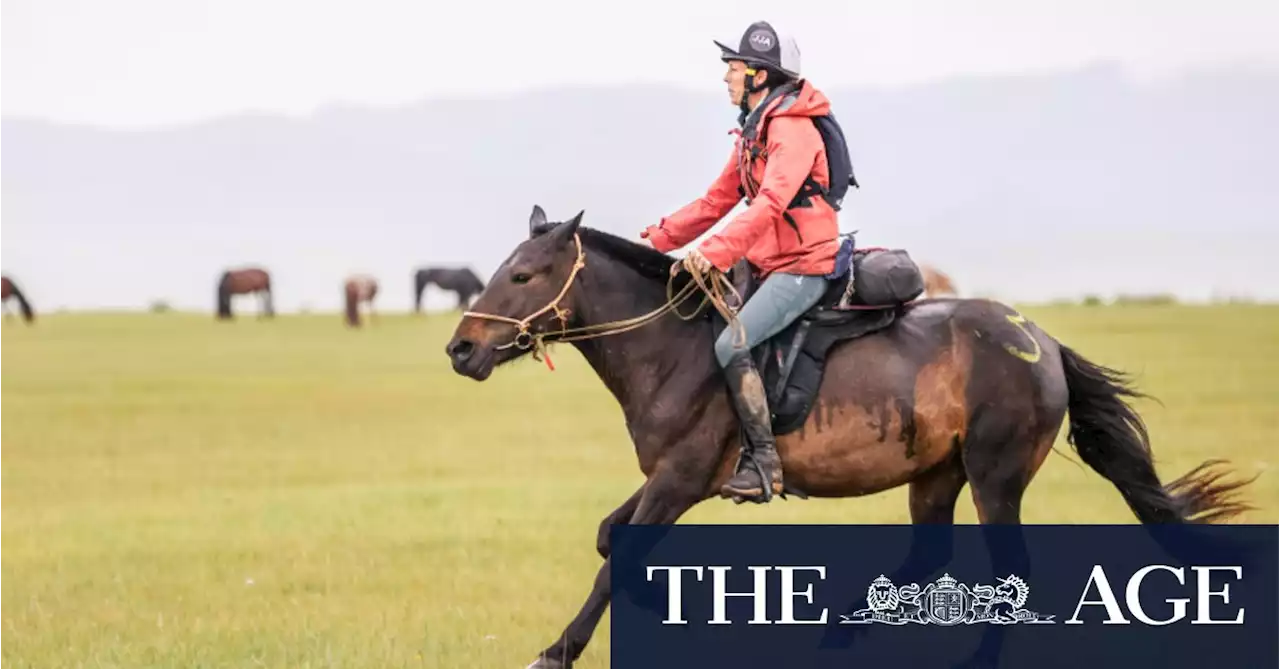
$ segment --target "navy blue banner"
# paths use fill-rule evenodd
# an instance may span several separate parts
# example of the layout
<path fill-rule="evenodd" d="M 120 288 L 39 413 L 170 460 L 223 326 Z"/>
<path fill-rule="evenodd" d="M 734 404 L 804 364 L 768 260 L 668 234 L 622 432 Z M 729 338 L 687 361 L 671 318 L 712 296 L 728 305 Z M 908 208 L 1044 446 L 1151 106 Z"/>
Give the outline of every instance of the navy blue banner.
<path fill-rule="evenodd" d="M 919 667 L 1156 667 L 1192 669 L 1277 666 L 1280 587 L 1277 526 L 686 526 L 615 526 L 612 531 L 612 666 L 616 668 L 803 667 L 814 669 L 862 666 Z"/>

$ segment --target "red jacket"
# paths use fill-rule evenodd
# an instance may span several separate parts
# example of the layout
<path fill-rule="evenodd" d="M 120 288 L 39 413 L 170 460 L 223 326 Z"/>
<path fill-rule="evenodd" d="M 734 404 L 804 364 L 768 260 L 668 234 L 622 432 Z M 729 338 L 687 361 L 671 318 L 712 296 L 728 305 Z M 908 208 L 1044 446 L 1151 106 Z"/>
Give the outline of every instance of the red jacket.
<path fill-rule="evenodd" d="M 810 197 L 810 206 L 786 210 L 808 176 L 826 188 L 830 182 L 823 140 L 809 117 L 829 114 L 829 100 L 806 80 L 791 105 L 779 110 L 787 95 L 771 101 L 762 116 L 754 138 L 746 148 L 740 134 L 730 160 L 705 196 L 687 205 L 643 232 L 657 250 L 668 252 L 687 245 L 724 217 L 742 198 L 745 190 L 750 206 L 720 231 L 699 245 L 704 256 L 721 271 L 726 271 L 745 256 L 764 276 L 777 271 L 809 275 L 824 275 L 833 272 L 838 245 L 838 215 L 821 196 Z M 764 145 L 757 141 L 765 121 L 769 122 Z M 791 214 L 798 230 L 785 221 L 784 212 Z M 757 158 L 751 158 L 751 149 L 760 149 Z"/>

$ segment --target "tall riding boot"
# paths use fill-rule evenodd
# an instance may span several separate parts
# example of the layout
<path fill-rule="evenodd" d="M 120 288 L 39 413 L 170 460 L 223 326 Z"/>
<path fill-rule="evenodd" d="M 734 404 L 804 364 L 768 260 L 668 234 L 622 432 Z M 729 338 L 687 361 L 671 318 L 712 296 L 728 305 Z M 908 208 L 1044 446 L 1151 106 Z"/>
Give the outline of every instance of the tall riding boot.
<path fill-rule="evenodd" d="M 736 473 L 721 489 L 721 497 L 731 497 L 759 503 L 770 501 L 773 495 L 783 492 L 782 464 L 777 451 L 767 399 L 762 379 L 750 355 L 744 353 L 734 356 L 724 369 L 735 411 L 741 424 L 744 437 L 742 456 Z"/>

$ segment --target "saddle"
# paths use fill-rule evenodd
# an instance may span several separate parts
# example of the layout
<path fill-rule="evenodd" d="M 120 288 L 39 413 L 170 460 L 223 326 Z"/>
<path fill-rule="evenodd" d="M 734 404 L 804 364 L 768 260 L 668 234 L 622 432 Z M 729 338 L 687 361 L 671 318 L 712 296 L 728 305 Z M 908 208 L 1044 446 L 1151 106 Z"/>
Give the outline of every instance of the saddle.
<path fill-rule="evenodd" d="M 906 304 L 920 295 L 924 290 L 922 274 L 904 251 L 883 249 L 854 249 L 852 235 L 843 238 L 835 272 L 827 277 L 828 285 L 823 297 L 810 309 L 775 336 L 754 348 L 751 353 L 764 382 L 775 435 L 783 435 L 799 429 L 806 421 L 814 405 L 824 376 L 827 357 L 837 344 L 878 332 L 890 327 L 904 311 Z M 755 274 L 745 262 L 733 269 L 730 277 L 744 299 L 748 299 L 758 286 Z M 713 312 L 717 336 L 727 325 L 723 318 Z"/>

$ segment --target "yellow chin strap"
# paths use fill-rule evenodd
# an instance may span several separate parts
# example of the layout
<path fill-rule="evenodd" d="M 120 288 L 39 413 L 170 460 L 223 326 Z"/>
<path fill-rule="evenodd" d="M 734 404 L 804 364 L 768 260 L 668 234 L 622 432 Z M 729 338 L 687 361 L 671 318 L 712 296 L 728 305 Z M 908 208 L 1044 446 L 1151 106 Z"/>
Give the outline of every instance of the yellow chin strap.
<path fill-rule="evenodd" d="M 754 86 L 753 77 L 757 74 L 758 70 L 749 66 L 744 69 L 743 93 L 739 104 L 745 115 L 748 111 L 748 99 L 753 90 Z"/>

